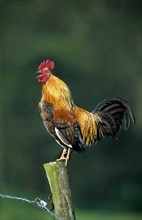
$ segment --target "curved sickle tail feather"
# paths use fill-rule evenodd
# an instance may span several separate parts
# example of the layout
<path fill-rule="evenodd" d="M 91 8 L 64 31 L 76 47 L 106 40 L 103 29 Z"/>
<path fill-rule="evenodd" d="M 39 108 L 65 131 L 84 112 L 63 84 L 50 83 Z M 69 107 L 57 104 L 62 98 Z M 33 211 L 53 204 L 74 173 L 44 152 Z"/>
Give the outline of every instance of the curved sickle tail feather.
<path fill-rule="evenodd" d="M 135 123 L 135 119 L 134 115 L 129 106 L 127 101 L 123 99 L 114 97 L 115 98 L 109 98 L 104 100 L 98 104 L 92 112 L 93 114 L 98 115 L 99 119 L 100 119 L 97 125 L 98 132 L 97 133 L 97 139 L 99 140 L 104 137 L 108 137 L 110 136 L 114 138 L 117 134 L 121 127 L 122 126 L 124 126 L 125 131 L 126 130 L 129 128 L 130 122 Z"/>

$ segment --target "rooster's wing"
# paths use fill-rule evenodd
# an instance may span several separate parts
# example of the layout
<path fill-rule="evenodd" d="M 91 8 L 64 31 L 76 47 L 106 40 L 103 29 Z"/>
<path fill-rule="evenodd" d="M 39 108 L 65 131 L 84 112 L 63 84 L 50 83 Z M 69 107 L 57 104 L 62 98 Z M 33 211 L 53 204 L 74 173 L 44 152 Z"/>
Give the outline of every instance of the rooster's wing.
<path fill-rule="evenodd" d="M 74 121 L 74 116 L 72 115 L 73 111 L 69 113 L 62 110 L 58 111 L 55 111 L 54 108 L 53 104 L 49 103 L 46 101 L 41 101 L 39 104 L 39 108 L 41 117 L 43 121 L 44 125 L 49 133 L 53 136 L 58 143 L 59 144 L 63 147 L 69 147 L 76 151 L 80 152 L 84 152 L 84 146 L 81 131 L 77 121 L 75 119 Z"/>

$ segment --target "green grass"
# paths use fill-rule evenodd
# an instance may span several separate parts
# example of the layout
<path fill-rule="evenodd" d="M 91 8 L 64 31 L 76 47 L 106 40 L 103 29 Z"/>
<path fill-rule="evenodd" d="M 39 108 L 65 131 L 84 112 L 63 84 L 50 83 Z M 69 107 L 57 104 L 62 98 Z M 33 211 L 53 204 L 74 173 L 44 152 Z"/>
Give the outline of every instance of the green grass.
<path fill-rule="evenodd" d="M 1 199 L 1 205 L 0 220 L 51 220 L 55 219 L 48 214 L 48 213 L 43 210 L 40 209 L 32 204 L 30 204 L 23 202 L 12 200 L 5 199 Z M 101 211 L 83 210 L 77 210 L 76 213 L 76 219 L 79 220 L 141 220 L 142 218 L 142 214 L 138 213 L 110 213 Z"/>
<path fill-rule="evenodd" d="M 81 211 L 77 211 L 76 214 L 77 220 L 142 220 L 142 214 L 126 213 L 115 213 L 99 211 L 91 211 L 85 210 L 87 211 L 79 210 Z"/>
<path fill-rule="evenodd" d="M 8 199 L 0 198 L 1 202 L 0 203 L 0 220 L 56 220 L 51 215 L 44 210 L 41 209 L 35 206 L 35 205 L 20 201 Z M 79 210 L 77 209 L 75 210 L 76 214 L 76 220 L 142 220 L 142 213 L 120 212 L 109 212 L 101 210 L 91 210 L 93 209 L 88 210 L 83 209 Z M 34 192 L 28 192 L 24 190 L 18 189 L 18 187 L 13 189 L 14 188 L 7 187 L 9 188 L 4 188 L 3 191 L 6 195 L 7 193 L 5 192 L 10 192 L 11 195 L 19 195 L 32 200 L 33 199 L 37 197 L 36 196 L 33 198 Z M 45 195 L 38 193 L 39 197 L 46 201 L 45 196 Z"/>

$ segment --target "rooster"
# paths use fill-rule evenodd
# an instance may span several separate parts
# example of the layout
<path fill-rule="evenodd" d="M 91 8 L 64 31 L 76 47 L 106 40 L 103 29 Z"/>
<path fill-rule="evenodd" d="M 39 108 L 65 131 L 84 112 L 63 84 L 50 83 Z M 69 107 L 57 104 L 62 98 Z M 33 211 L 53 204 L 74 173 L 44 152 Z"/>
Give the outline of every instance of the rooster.
<path fill-rule="evenodd" d="M 39 108 L 41 117 L 43 121 L 45 127 L 50 134 L 54 137 L 58 144 L 63 147 L 63 151 L 60 158 L 57 160 L 65 160 L 65 165 L 67 165 L 69 159 L 73 151 L 79 152 L 84 152 L 86 147 L 90 146 L 96 142 L 106 137 L 110 137 L 115 138 L 118 132 L 122 126 L 125 126 L 125 129 L 128 129 L 131 120 L 134 124 L 135 122 L 134 115 L 129 106 L 127 101 L 121 98 L 115 97 L 106 99 L 99 103 L 92 112 L 87 111 L 82 108 L 76 106 L 73 100 L 69 87 L 62 80 L 57 77 L 50 71 L 54 69 L 54 61 L 46 60 L 41 63 L 38 68 L 38 82 L 43 84 L 42 91 L 42 97 L 39 103 Z"/>

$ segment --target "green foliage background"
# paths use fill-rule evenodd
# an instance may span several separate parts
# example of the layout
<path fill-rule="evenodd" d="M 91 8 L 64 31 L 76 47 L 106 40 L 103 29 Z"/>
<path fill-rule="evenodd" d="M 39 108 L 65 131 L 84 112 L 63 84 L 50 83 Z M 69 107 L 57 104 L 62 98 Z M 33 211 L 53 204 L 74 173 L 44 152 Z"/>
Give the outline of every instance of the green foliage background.
<path fill-rule="evenodd" d="M 86 150 L 85 154 L 80 154 L 74 153 L 69 164 L 69 171 L 75 207 L 80 208 L 97 209 L 113 211 L 141 211 L 142 193 L 141 182 L 142 184 L 141 145 L 141 139 L 140 135 L 141 131 L 141 59 L 141 0 L 123 0 L 119 1 L 103 0 L 35 0 L 26 1 L 6 0 L 0 2 L 1 13 L 0 17 L 1 23 L 1 110 L 1 191 L 4 193 L 10 193 L 12 188 L 26 191 L 28 195 L 38 194 L 38 192 L 47 195 L 49 191 L 47 187 L 47 182 L 43 168 L 43 163 L 55 160 L 58 157 L 62 150 L 49 135 L 46 131 L 39 116 L 37 107 L 41 96 L 41 85 L 37 84 L 36 75 L 37 68 L 41 61 L 48 59 L 54 60 L 55 64 L 54 73 L 65 81 L 70 87 L 76 104 L 89 110 L 92 110 L 98 102 L 105 98 L 112 96 L 117 96 L 122 97 L 128 100 L 136 116 L 136 125 L 131 127 L 127 132 L 119 134 L 119 140 L 104 140 L 91 148 Z"/>

